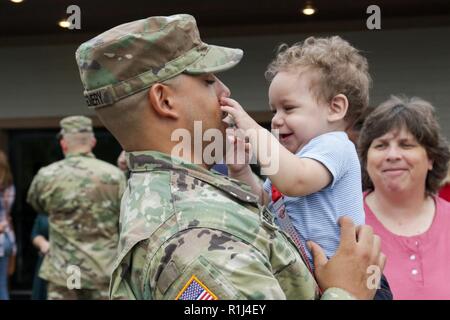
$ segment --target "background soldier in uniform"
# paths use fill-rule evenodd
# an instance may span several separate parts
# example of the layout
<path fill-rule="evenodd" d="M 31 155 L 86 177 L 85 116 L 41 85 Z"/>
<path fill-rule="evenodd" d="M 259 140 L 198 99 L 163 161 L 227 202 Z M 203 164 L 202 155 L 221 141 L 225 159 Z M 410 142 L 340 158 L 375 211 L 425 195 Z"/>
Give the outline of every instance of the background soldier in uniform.
<path fill-rule="evenodd" d="M 49 213 L 50 249 L 41 267 L 40 276 L 49 281 L 48 290 L 48 299 L 107 299 L 112 265 L 117 253 L 120 204 L 120 200 L 125 188 L 125 178 L 123 172 L 116 167 L 98 159 L 91 152 L 96 142 L 93 133 L 91 119 L 83 116 L 71 116 L 61 120 L 60 142 L 65 158 L 39 170 L 33 181 L 29 190 L 27 200 L 37 212 Z"/>
<path fill-rule="evenodd" d="M 209 129 L 219 129 L 224 136 L 226 126 L 222 120 L 219 101 L 221 97 L 230 95 L 230 91 L 214 74 L 237 65 L 243 54 L 241 50 L 209 45 L 201 42 L 194 17 L 185 14 L 166 17 L 152 17 L 118 26 L 81 45 L 77 51 L 76 56 L 88 104 L 96 107 L 97 114 L 127 152 L 127 161 L 132 174 L 122 202 L 119 253 L 112 277 L 110 292 L 113 299 L 313 299 L 319 298 L 318 283 L 323 291 L 322 299 L 373 298 L 376 289 L 367 287 L 368 265 L 376 265 L 382 271 L 385 259 L 380 250 L 379 238 L 366 226 L 357 229 L 348 218 L 341 219 L 341 247 L 329 262 L 318 246 L 314 248 L 315 271 L 318 284 L 303 262 L 295 246 L 287 235 L 276 227 L 268 210 L 258 205 L 257 198 L 241 183 L 210 171 L 202 156 L 206 143 L 199 148 L 188 148 L 177 157 L 170 155 L 179 141 L 172 141 L 171 136 L 176 129 L 183 128 L 193 136 L 195 121 L 202 121 L 202 134 Z M 103 99 L 89 99 L 95 96 Z"/>

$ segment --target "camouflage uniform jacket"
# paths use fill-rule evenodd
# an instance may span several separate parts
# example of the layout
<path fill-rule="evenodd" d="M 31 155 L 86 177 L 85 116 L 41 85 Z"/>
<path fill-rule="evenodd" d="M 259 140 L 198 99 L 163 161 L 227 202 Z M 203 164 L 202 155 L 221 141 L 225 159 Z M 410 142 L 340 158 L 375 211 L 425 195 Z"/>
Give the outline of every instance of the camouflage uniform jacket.
<path fill-rule="evenodd" d="M 98 159 L 91 153 L 74 153 L 68 155 L 62 160 L 40 169 L 38 173 L 34 178 L 29 190 L 27 200 L 37 212 L 47 213 L 49 217 L 49 229 L 50 249 L 44 260 L 40 270 L 41 277 L 61 286 L 66 286 L 68 277 L 76 272 L 68 270 L 69 265 L 79 267 L 81 277 L 80 282 L 82 289 L 94 289 L 109 283 L 112 265 L 117 253 L 120 201 L 126 184 L 124 174 L 116 167 Z"/>
<path fill-rule="evenodd" d="M 193 293 L 193 285 L 202 285 L 214 299 L 317 299 L 317 284 L 302 260 L 295 246 L 288 236 L 274 225 L 272 215 L 265 208 L 258 205 L 256 196 L 249 192 L 249 188 L 236 181 L 198 166 L 158 152 L 129 152 L 126 157 L 132 173 L 121 206 L 121 226 L 118 259 L 115 264 L 110 287 L 111 299 L 173 299 L 189 297 L 188 292 Z M 321 298 L 352 299 L 349 294 L 339 288 L 329 288 Z"/>

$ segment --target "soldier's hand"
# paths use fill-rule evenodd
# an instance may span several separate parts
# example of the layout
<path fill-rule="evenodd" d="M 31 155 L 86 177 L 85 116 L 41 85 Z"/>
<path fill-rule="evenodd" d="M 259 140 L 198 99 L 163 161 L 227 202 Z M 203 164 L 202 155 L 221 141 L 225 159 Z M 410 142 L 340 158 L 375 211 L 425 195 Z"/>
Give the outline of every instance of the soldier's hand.
<path fill-rule="evenodd" d="M 378 236 L 374 235 L 371 227 L 366 225 L 356 228 L 351 219 L 347 217 L 342 217 L 339 221 L 341 232 L 341 240 L 340 245 L 335 255 L 329 261 L 320 246 L 311 241 L 307 243 L 311 250 L 314 261 L 315 271 L 316 278 L 321 289 L 324 291 L 329 288 L 334 287 L 344 289 L 358 299 L 373 299 L 386 261 L 386 257 L 381 251 L 381 242 Z M 377 280 L 374 284 L 373 278 Z"/>

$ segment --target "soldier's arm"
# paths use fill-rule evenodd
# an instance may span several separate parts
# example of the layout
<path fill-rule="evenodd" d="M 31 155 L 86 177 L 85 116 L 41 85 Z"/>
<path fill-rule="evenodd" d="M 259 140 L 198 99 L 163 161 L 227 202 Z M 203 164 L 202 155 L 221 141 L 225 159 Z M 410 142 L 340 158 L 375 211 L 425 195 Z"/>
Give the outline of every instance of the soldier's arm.
<path fill-rule="evenodd" d="M 276 246 L 277 256 L 275 264 L 266 256 L 250 245 L 230 236 L 226 233 L 210 229 L 198 228 L 181 233 L 162 245 L 156 253 L 151 252 L 149 243 L 154 243 L 157 239 L 148 239 L 135 246 L 131 252 L 125 257 L 119 267 L 114 271 L 111 284 L 111 299 L 164 299 L 168 300 L 179 299 L 197 299 L 201 294 L 204 299 L 228 299 L 232 300 L 243 299 L 312 299 L 317 298 L 316 291 L 317 286 L 312 276 L 295 252 L 289 250 L 290 247 Z M 321 299 L 355 299 L 352 295 L 339 288 L 328 288 Z M 282 265 L 281 271 L 277 268 Z"/>
<path fill-rule="evenodd" d="M 44 185 L 44 177 L 38 171 L 38 174 L 34 177 L 27 194 L 27 203 L 29 203 L 33 208 L 36 212 L 41 212 L 47 214 L 42 201 L 42 195 L 44 191 L 43 189 Z"/>
<path fill-rule="evenodd" d="M 197 299 L 199 294 L 203 294 L 205 298 L 218 299 L 286 299 L 286 295 L 274 275 L 267 257 L 248 244 L 238 240 L 228 234 L 218 230 L 198 228 L 188 230 L 164 245 L 156 254 L 149 267 L 147 280 L 152 288 L 152 296 L 156 299 Z"/>
<path fill-rule="evenodd" d="M 356 298 L 348 292 L 342 289 L 338 288 L 330 288 L 325 291 L 321 297 L 321 300 L 355 300 Z"/>

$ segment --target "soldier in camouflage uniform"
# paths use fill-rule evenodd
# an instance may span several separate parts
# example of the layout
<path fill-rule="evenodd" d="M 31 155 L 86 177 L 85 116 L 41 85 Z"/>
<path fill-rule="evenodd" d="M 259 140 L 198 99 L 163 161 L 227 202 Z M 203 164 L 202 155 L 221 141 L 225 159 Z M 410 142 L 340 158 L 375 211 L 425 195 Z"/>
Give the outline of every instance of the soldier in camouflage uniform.
<path fill-rule="evenodd" d="M 260 205 L 248 186 L 211 171 L 202 158 L 205 144 L 174 156 L 173 151 L 179 142 L 170 138 L 175 130 L 180 128 L 194 135 L 194 121 L 201 121 L 203 133 L 208 129 L 218 129 L 223 133 L 227 126 L 222 120 L 219 101 L 222 96 L 230 96 L 230 91 L 214 74 L 236 66 L 243 54 L 241 50 L 204 44 L 200 39 L 195 20 L 192 16 L 182 14 L 166 17 L 152 17 L 118 26 L 81 45 L 77 50 L 76 57 L 88 105 L 94 107 L 99 117 L 127 152 L 127 161 L 131 174 L 121 207 L 119 251 L 111 281 L 110 294 L 113 299 L 319 299 L 318 282 L 323 292 L 322 299 L 372 298 L 375 290 L 367 287 L 367 266 L 374 264 L 383 267 L 383 259 L 370 228 L 364 226 L 357 231 L 352 222 L 344 218 L 342 222 L 342 244 L 335 256 L 328 262 L 320 248 L 314 250 L 317 282 L 306 266 L 289 236 L 275 226 L 270 212 Z"/>
<path fill-rule="evenodd" d="M 48 281 L 48 299 L 108 299 L 108 289 L 113 263 L 117 255 L 120 201 L 125 188 L 125 178 L 123 172 L 114 166 L 97 159 L 91 151 L 95 144 L 91 119 L 83 116 L 71 116 L 61 120 L 60 142 L 65 158 L 39 170 L 33 180 L 29 190 L 27 200 L 37 212 L 45 212 L 49 214 L 49 231 L 50 249 L 41 266 L 39 276 Z"/>

